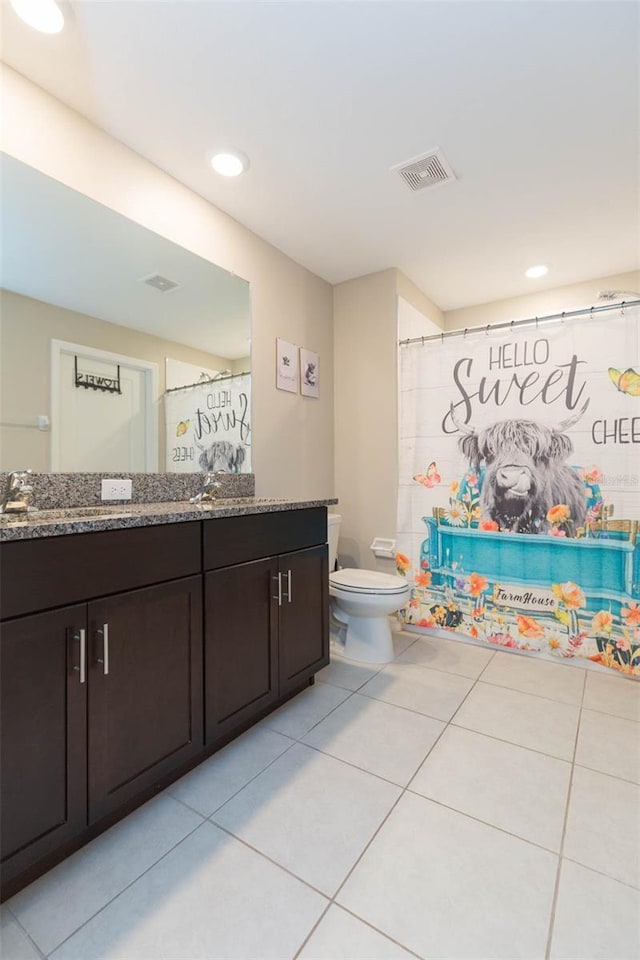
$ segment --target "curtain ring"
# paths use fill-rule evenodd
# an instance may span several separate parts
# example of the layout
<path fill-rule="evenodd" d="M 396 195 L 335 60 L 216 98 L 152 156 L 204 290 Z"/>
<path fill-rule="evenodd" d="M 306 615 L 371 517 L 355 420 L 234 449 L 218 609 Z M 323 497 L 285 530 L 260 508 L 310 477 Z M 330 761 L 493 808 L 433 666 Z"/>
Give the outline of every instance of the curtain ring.
<path fill-rule="evenodd" d="M 514 325 L 514 320 L 512 320 L 510 324 L 510 334 L 512 334 Z"/>
<path fill-rule="evenodd" d="M 467 333 L 467 328 L 464 329 L 463 340 L 466 339 Z"/>
<path fill-rule="evenodd" d="M 424 348 L 425 338 L 423 335 L 421 338 L 422 341 L 422 345 Z"/>
<path fill-rule="evenodd" d="M 562 311 L 561 318 L 561 322 L 564 326 L 565 320 L 565 311 Z"/>
<path fill-rule="evenodd" d="M 442 331 L 441 336 L 441 343 L 443 346 L 444 342 L 444 331 Z"/>
<path fill-rule="evenodd" d="M 490 328 L 490 324 L 487 324 L 486 330 L 485 332 L 485 336 L 488 336 Z"/>
<path fill-rule="evenodd" d="M 538 326 L 539 320 L 538 316 L 535 317 L 536 330 L 538 330 Z"/>

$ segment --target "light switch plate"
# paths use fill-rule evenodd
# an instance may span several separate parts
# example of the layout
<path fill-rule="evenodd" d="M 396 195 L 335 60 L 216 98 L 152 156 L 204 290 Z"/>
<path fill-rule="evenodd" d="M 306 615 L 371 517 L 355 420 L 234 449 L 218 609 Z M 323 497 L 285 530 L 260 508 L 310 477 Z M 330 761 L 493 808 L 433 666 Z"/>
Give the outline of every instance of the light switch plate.
<path fill-rule="evenodd" d="M 110 479 L 101 481 L 101 501 L 126 500 L 131 500 L 132 496 L 132 479 Z"/>

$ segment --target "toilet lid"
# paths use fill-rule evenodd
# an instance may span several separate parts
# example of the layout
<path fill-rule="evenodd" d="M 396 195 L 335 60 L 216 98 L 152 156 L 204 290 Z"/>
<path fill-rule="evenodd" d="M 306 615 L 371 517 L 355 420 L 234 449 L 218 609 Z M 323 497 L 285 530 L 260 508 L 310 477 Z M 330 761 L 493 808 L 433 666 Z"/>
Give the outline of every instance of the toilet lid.
<path fill-rule="evenodd" d="M 344 591 L 358 593 L 382 593 L 386 594 L 401 593 L 405 591 L 409 585 L 406 580 L 396 576 L 375 571 L 358 569 L 343 569 L 330 574 L 330 584 Z"/>

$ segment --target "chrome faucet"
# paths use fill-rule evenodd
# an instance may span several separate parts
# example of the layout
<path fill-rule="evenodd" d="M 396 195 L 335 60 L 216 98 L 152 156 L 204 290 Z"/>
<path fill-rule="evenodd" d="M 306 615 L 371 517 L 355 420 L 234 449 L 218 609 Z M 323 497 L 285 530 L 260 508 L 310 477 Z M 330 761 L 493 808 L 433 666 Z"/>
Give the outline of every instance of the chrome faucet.
<path fill-rule="evenodd" d="M 224 470 L 216 473 L 208 472 L 204 475 L 201 489 L 194 497 L 190 498 L 190 503 L 213 502 L 216 498 L 216 491 L 220 489 L 222 484 L 214 478 L 226 475 Z"/>
<path fill-rule="evenodd" d="M 27 513 L 30 508 L 33 495 L 33 488 L 30 482 L 31 470 L 23 470 L 19 471 L 13 471 L 8 474 L 0 505 L 0 514 L 10 514 Z"/>

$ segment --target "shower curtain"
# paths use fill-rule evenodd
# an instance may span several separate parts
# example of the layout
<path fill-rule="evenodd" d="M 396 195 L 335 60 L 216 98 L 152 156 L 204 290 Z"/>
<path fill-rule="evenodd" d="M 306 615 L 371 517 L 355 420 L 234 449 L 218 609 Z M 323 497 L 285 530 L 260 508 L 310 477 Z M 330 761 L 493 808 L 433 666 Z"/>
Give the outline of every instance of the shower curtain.
<path fill-rule="evenodd" d="M 165 392 L 164 398 L 166 442 L 165 471 L 175 473 L 210 472 L 251 473 L 251 373 L 244 373 L 218 379 L 208 380 Z"/>
<path fill-rule="evenodd" d="M 397 568 L 412 584 L 411 598 L 400 616 L 411 629 L 446 632 L 482 643 L 516 648 L 548 658 L 580 658 L 640 678 L 640 354 L 639 307 L 616 309 L 562 322 L 535 323 L 493 331 L 488 327 L 461 335 L 399 346 L 400 425 Z"/>

